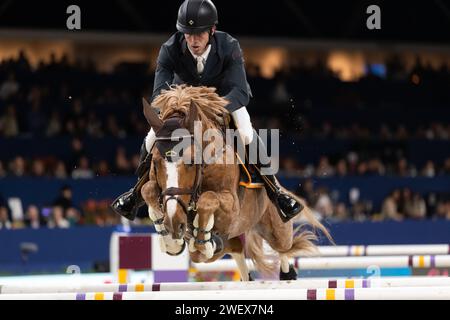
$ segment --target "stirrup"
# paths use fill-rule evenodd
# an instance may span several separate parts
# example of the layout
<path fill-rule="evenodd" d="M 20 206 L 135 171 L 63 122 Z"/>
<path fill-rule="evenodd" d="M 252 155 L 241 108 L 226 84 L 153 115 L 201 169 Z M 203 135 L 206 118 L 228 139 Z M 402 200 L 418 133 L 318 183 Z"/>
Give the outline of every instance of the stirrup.
<path fill-rule="evenodd" d="M 110 206 L 113 211 L 126 218 L 132 221 L 136 218 L 138 211 L 145 203 L 144 199 L 142 198 L 141 191 L 142 186 L 149 180 L 149 170 L 147 170 L 139 179 L 135 186 L 128 191 L 124 193 L 117 198 L 112 202 Z M 134 202 L 133 207 L 124 209 L 122 208 L 124 204 L 123 202 L 127 197 L 129 202 Z"/>
<path fill-rule="evenodd" d="M 241 186 L 250 189 L 259 189 L 264 188 L 265 184 L 262 182 L 258 182 L 253 179 L 245 164 L 239 156 L 237 152 L 236 151 L 236 156 L 239 162 L 242 169 L 240 173 L 244 172 L 246 177 L 247 177 L 247 181 L 239 181 L 239 186 Z M 241 174 L 241 178 L 242 178 L 242 174 Z"/>

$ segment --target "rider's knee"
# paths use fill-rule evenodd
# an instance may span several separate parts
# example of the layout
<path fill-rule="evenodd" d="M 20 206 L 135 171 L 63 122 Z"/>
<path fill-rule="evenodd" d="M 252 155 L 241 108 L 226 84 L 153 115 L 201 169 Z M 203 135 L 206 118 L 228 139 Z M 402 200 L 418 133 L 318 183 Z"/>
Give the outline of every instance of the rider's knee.
<path fill-rule="evenodd" d="M 253 129 L 251 121 L 250 116 L 245 106 L 244 106 L 239 109 L 233 112 L 231 115 L 233 119 L 240 136 L 245 145 L 247 145 L 251 143 L 253 139 Z"/>

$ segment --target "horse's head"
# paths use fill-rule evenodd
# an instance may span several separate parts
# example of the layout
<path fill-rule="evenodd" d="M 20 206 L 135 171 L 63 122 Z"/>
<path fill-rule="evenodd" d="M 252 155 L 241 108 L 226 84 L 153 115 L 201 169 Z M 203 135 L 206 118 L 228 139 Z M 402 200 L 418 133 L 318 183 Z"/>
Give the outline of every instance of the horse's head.
<path fill-rule="evenodd" d="M 194 164 L 194 156 L 193 152 L 195 147 L 193 135 L 194 126 L 194 122 L 197 118 L 197 107 L 192 103 L 187 113 L 179 112 L 168 113 L 161 120 L 144 99 L 144 112 L 147 119 L 156 134 L 156 139 L 154 147 L 152 150 L 152 170 L 154 170 L 158 185 L 161 190 L 159 202 L 164 216 L 164 224 L 167 231 L 171 234 L 173 239 L 183 239 L 187 227 L 188 217 L 192 212 L 192 205 L 198 195 L 201 171 L 201 164 Z"/>

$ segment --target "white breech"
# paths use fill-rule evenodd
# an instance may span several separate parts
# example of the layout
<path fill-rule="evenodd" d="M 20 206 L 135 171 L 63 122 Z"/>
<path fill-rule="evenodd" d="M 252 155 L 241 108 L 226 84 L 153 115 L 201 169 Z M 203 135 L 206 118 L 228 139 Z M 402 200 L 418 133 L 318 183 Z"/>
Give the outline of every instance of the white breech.
<path fill-rule="evenodd" d="M 145 145 L 147 152 L 150 152 L 152 148 L 156 138 L 155 133 L 152 127 L 151 129 L 148 133 L 145 139 Z"/>
<path fill-rule="evenodd" d="M 240 136 L 245 145 L 247 145 L 251 143 L 253 139 L 253 129 L 251 121 L 250 116 L 245 106 L 244 106 L 231 113 L 231 115 L 233 119 Z"/>
<path fill-rule="evenodd" d="M 253 139 L 253 129 L 251 121 L 250 116 L 245 106 L 244 106 L 231 113 L 232 118 L 238 131 L 241 138 L 245 145 L 247 145 L 251 143 Z M 152 128 L 147 135 L 145 139 L 145 145 L 148 153 L 152 148 L 156 138 L 155 133 Z"/>

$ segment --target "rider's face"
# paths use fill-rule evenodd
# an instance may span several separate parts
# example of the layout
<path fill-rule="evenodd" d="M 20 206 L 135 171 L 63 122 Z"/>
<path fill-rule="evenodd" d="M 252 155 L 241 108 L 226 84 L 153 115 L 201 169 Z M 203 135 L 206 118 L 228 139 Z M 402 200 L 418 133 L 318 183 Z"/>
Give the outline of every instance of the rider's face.
<path fill-rule="evenodd" d="M 206 31 L 198 34 L 185 34 L 185 38 L 187 42 L 187 44 L 189 48 L 195 55 L 199 56 L 205 52 L 209 41 L 209 33 L 210 32 Z"/>

